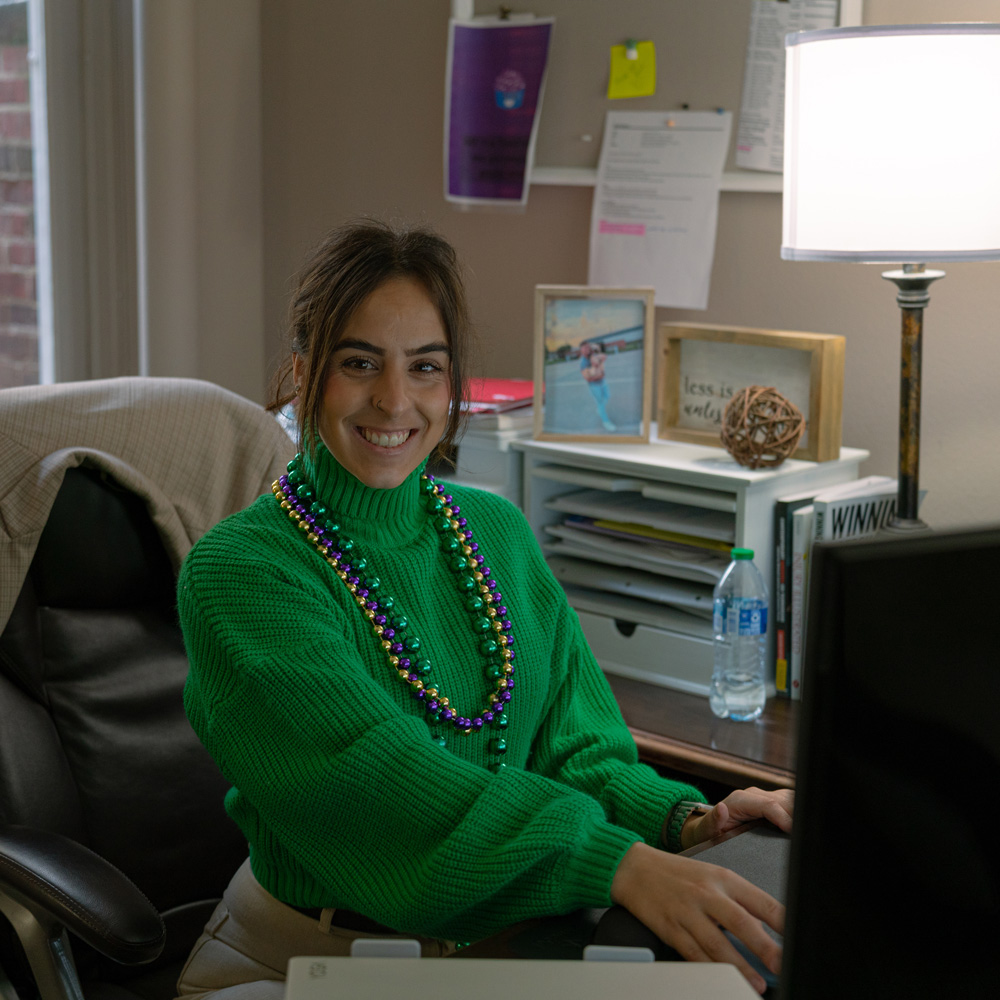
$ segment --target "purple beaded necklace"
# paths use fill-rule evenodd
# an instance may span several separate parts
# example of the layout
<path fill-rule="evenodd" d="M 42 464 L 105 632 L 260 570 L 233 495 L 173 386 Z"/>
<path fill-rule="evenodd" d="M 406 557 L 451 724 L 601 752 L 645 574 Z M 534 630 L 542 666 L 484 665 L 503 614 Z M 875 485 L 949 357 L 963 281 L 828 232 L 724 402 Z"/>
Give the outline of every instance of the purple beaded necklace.
<path fill-rule="evenodd" d="M 381 581 L 368 568 L 368 562 L 320 500 L 301 470 L 301 453 L 288 464 L 288 471 L 271 486 L 277 500 L 319 555 L 334 569 L 371 625 L 372 633 L 384 651 L 389 666 L 409 689 L 414 700 L 422 706 L 435 743 L 445 747 L 447 729 L 461 735 L 473 735 L 488 730 L 500 731 L 490 742 L 491 771 L 503 770 L 507 746 L 503 731 L 509 726 L 507 708 L 511 700 L 515 674 L 512 627 L 495 580 L 457 504 L 430 475 L 420 475 L 420 490 L 432 522 L 441 539 L 441 550 L 456 578 L 459 592 L 472 619 L 472 627 L 479 637 L 479 648 L 485 660 L 485 676 L 493 688 L 484 708 L 469 717 L 459 714 L 431 680 L 432 664 L 422 652 L 420 639 L 410 632 L 408 619 L 399 612 L 391 595 L 381 593 Z"/>

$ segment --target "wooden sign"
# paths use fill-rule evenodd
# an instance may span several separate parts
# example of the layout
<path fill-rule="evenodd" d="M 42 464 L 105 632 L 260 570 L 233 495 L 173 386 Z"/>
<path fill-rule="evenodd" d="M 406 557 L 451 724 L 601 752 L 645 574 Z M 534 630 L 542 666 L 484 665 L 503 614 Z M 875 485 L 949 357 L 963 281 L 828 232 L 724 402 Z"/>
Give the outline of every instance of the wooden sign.
<path fill-rule="evenodd" d="M 772 386 L 800 409 L 806 419 L 806 431 L 793 458 L 821 461 L 839 458 L 841 443 L 842 405 L 845 338 L 837 335 L 664 322 L 659 329 L 660 375 L 659 379 L 657 436 L 661 439 L 719 446 L 724 406 L 736 392 L 750 385 Z"/>

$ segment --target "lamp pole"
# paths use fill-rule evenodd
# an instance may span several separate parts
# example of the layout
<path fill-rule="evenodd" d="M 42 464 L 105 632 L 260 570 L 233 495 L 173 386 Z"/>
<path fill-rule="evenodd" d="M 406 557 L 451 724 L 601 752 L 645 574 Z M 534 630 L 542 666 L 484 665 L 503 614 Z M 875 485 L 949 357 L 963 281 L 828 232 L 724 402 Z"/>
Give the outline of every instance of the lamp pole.
<path fill-rule="evenodd" d="M 945 271 L 926 270 L 924 264 L 907 264 L 900 270 L 883 272 L 882 277 L 897 285 L 897 301 L 902 313 L 899 426 L 898 496 L 896 511 L 888 526 L 889 530 L 901 532 L 927 529 L 927 525 L 918 517 L 922 339 L 923 311 L 929 302 L 929 288 L 932 282 L 945 276 Z"/>

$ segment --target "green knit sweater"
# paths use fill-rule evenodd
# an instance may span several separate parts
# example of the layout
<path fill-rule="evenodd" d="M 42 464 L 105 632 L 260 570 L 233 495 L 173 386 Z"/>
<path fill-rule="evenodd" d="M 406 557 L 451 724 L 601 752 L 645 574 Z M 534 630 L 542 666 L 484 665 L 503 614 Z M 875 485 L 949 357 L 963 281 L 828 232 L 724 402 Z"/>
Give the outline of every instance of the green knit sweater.
<path fill-rule="evenodd" d="M 548 569 L 528 525 L 514 505 L 487 492 L 449 485 L 497 582 L 513 626 L 517 683 L 510 703 L 505 768 L 496 774 L 488 768 L 490 732 L 466 736 L 449 730 L 444 749 L 434 742 L 423 711 L 394 671 L 345 585 L 268 494 L 213 528 L 192 548 L 179 577 L 179 609 L 191 668 L 183 697 L 193 727 L 232 785 L 224 804 L 249 841 L 252 872 L 270 894 L 293 905 L 342 907 L 359 911 L 402 932 L 459 940 L 477 940 L 522 919 L 608 904 L 611 881 L 622 856 L 637 839 L 657 845 L 663 819 L 676 800 L 702 797 L 690 786 L 666 780 L 638 761 L 634 743 L 561 588 Z M 308 478 L 379 577 L 433 663 L 433 680 L 465 717 L 482 709 L 493 683 L 485 678 L 479 643 L 419 491 L 419 469 L 395 490 L 370 489 L 340 467 L 321 443 L 313 460 L 304 462 Z"/>

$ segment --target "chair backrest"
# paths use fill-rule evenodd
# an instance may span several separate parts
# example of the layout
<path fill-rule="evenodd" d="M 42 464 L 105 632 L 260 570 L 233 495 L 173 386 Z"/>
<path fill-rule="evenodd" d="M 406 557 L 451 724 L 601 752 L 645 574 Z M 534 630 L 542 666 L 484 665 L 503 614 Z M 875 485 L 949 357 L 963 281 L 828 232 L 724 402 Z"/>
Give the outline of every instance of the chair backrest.
<path fill-rule="evenodd" d="M 218 521 L 256 499 L 283 472 L 295 449 L 286 431 L 259 405 L 219 386 L 197 379 L 125 377 L 0 390 L 0 630 L 18 597 L 41 531 L 62 483 L 64 470 L 86 462 L 107 471 L 120 483 L 144 499 L 175 569 L 179 567 L 190 546 Z"/>
<path fill-rule="evenodd" d="M 175 609 L 175 578 L 168 555 L 140 497 L 121 488 L 106 472 L 85 465 L 67 470 L 10 620 L 0 637 L 0 822 L 37 826 L 71 836 L 127 873 L 162 913 L 219 895 L 246 854 L 245 840 L 222 810 L 227 783 L 188 725 L 181 700 L 188 666 Z"/>

